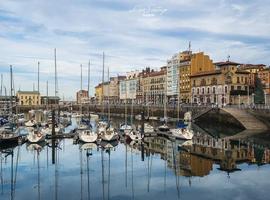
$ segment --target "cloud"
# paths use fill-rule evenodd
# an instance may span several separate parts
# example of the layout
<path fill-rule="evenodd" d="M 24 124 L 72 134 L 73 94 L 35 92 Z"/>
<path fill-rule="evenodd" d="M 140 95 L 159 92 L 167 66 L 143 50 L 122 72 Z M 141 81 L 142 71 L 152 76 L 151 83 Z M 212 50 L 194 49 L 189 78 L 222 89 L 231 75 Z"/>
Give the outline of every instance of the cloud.
<path fill-rule="evenodd" d="M 86 71 L 88 61 L 91 60 L 91 85 L 95 85 L 101 80 L 102 52 L 105 51 L 105 66 L 110 67 L 111 75 L 123 74 L 135 68 L 141 69 L 147 66 L 157 68 L 166 64 L 166 60 L 179 51 L 188 49 L 188 41 L 192 41 L 192 51 L 206 51 L 214 61 L 224 60 L 230 53 L 231 58 L 239 62 L 265 63 L 269 65 L 269 51 L 270 29 L 268 25 L 270 18 L 268 13 L 269 7 L 266 0 L 252 1 L 199 0 L 195 3 L 191 0 L 170 0 L 166 1 L 156 0 L 141 1 L 101 0 L 63 0 L 55 1 L 51 0 L 43 1 L 28 0 L 22 1 L 18 0 L 0 1 L 0 72 L 4 74 L 4 83 L 8 87 L 8 68 L 11 63 L 14 67 L 15 77 L 19 80 L 23 80 L 22 88 L 31 89 L 34 81 L 37 62 L 41 61 L 41 68 L 42 86 L 48 79 L 53 87 L 54 65 L 53 49 L 57 47 L 57 61 L 59 77 L 59 89 L 68 97 L 75 97 L 75 91 L 80 88 L 80 72 L 79 67 L 81 63 Z M 87 85 L 85 75 L 83 84 Z M 91 87 L 92 95 L 95 87 Z"/>

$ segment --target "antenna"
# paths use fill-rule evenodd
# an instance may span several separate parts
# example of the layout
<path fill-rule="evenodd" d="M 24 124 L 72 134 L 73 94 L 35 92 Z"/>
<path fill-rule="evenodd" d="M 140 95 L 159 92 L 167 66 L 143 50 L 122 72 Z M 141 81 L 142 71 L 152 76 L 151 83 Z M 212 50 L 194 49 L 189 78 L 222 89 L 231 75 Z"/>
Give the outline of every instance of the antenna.
<path fill-rule="evenodd" d="M 189 41 L 189 45 L 188 50 L 190 53 L 191 49 L 191 41 Z"/>
<path fill-rule="evenodd" d="M 228 55 L 227 58 L 227 62 L 231 61 L 230 60 L 230 55 Z"/>

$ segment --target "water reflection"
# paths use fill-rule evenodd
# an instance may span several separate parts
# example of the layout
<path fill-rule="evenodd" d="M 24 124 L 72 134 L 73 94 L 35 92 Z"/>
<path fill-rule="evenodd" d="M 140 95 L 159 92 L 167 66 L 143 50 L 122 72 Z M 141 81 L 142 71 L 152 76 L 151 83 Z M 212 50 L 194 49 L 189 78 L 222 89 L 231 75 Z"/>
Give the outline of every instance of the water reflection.
<path fill-rule="evenodd" d="M 73 139 L 57 140 L 48 140 L 42 144 L 24 144 L 20 146 L 1 149 L 1 173 L 0 177 L 1 183 L 1 199 L 104 199 L 182 199 L 192 199 L 196 198 L 205 199 L 227 199 L 235 194 L 239 199 L 247 199 L 254 196 L 258 199 L 265 199 L 267 194 L 269 167 L 270 157 L 270 150 L 264 147 L 260 147 L 250 144 L 235 143 L 222 139 L 215 139 L 208 136 L 197 136 L 190 142 L 172 140 L 162 137 L 147 137 L 141 142 L 122 142 L 94 144 L 73 144 Z M 217 193 L 213 197 L 204 195 L 213 189 Z"/>

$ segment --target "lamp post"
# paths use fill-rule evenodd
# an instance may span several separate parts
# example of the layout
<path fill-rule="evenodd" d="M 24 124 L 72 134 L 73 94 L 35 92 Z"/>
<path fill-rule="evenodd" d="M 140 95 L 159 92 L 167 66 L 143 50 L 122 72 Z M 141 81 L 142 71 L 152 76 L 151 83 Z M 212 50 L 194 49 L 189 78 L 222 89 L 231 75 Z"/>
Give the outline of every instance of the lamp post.
<path fill-rule="evenodd" d="M 254 106 L 255 102 L 255 95 L 256 94 L 252 93 L 252 103 Z"/>
<path fill-rule="evenodd" d="M 239 109 L 240 107 L 240 97 L 241 97 L 239 93 L 238 97 L 239 103 Z"/>
<path fill-rule="evenodd" d="M 265 108 L 267 104 L 267 95 L 265 91 L 264 94 L 264 96 Z"/>

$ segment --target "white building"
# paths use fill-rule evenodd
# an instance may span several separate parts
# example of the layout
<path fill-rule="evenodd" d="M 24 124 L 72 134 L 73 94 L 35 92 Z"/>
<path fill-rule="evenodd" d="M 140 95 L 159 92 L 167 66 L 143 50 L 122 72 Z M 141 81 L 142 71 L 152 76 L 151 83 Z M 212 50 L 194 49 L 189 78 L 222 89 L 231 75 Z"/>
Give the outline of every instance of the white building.
<path fill-rule="evenodd" d="M 172 56 L 172 58 L 167 61 L 167 96 L 170 97 L 176 97 L 178 93 L 178 89 L 179 71 L 180 59 L 178 55 L 179 54 L 176 54 Z"/>
<path fill-rule="evenodd" d="M 133 72 L 128 72 L 125 80 L 121 80 L 119 84 L 119 96 L 120 100 L 126 100 L 124 99 L 132 100 L 130 99 L 136 100 L 137 94 L 138 84 L 139 72 L 137 71 Z"/>

